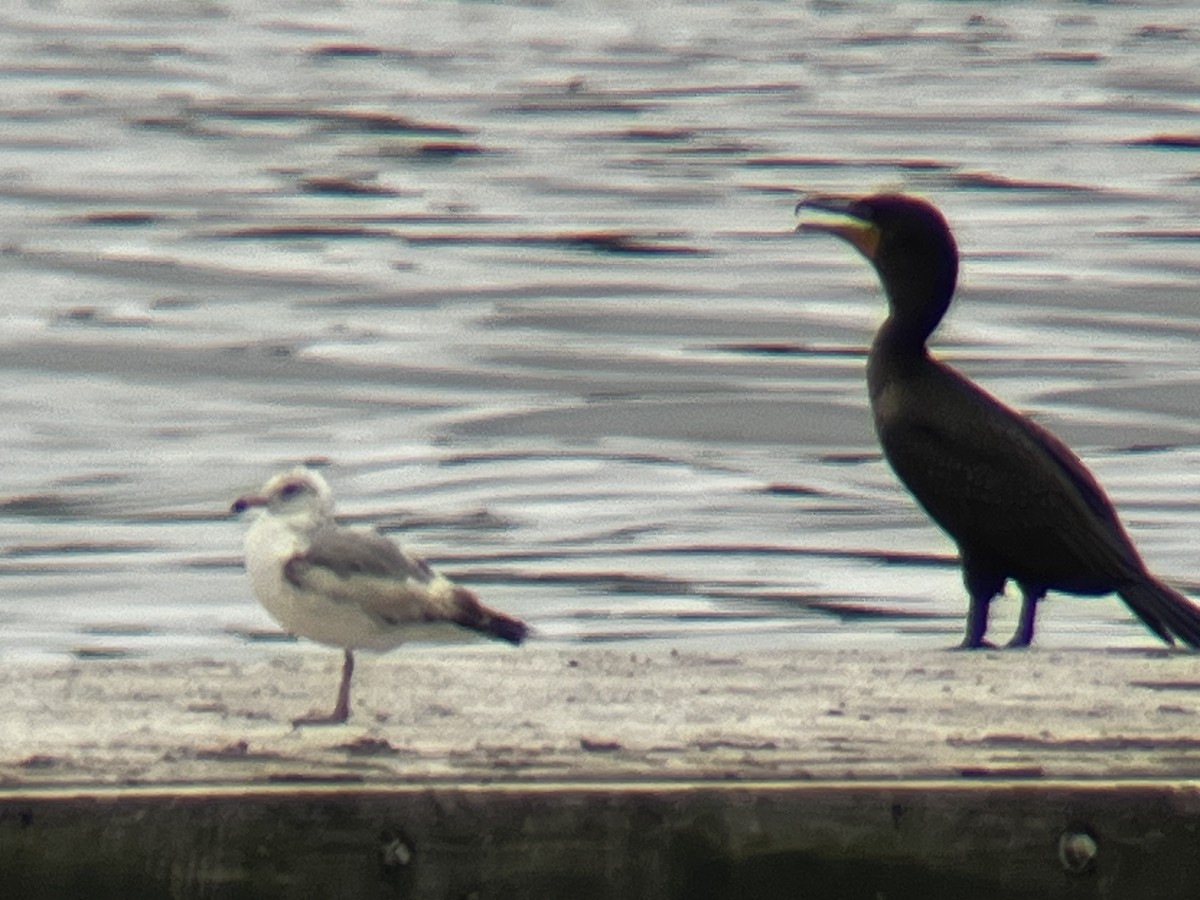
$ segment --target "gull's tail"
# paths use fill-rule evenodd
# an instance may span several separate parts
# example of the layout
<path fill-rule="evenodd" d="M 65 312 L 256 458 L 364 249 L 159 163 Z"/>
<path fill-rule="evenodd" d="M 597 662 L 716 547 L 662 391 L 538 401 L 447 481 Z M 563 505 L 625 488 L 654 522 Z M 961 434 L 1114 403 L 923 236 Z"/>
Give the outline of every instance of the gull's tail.
<path fill-rule="evenodd" d="M 490 636 L 518 645 L 522 642 L 528 633 L 528 626 L 520 620 L 484 606 L 472 591 L 456 586 L 453 591 L 453 601 L 456 608 L 455 623 Z"/>

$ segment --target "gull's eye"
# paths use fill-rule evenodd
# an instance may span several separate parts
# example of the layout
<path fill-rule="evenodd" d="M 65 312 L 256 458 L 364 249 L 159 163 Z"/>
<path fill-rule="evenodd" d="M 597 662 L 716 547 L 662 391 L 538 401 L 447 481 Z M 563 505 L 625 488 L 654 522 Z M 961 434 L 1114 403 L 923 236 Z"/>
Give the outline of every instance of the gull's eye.
<path fill-rule="evenodd" d="M 290 482 L 283 485 L 278 492 L 283 499 L 288 499 L 297 495 L 304 491 L 305 487 L 301 482 Z"/>

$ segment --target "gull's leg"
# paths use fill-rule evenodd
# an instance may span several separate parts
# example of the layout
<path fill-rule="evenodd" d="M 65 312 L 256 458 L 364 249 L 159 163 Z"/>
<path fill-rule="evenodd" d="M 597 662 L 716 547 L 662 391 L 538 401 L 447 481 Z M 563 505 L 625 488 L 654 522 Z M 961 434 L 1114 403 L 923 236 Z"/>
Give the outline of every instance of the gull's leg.
<path fill-rule="evenodd" d="M 349 714 L 349 704 L 351 680 L 354 668 L 354 657 L 352 651 L 347 648 L 344 652 L 344 660 L 341 683 L 339 687 L 337 703 L 333 711 L 327 715 L 311 714 L 293 720 L 293 726 L 342 724 L 347 721 Z"/>

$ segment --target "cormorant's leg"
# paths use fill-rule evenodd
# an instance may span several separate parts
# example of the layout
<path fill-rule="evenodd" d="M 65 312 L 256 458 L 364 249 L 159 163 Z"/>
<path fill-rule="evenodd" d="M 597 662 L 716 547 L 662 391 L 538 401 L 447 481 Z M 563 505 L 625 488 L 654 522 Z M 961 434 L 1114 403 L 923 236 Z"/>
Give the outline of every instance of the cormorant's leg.
<path fill-rule="evenodd" d="M 992 595 L 978 595 L 972 594 L 969 599 L 969 604 L 966 627 L 966 632 L 961 647 L 965 649 L 978 649 L 992 646 L 985 639 Z"/>
<path fill-rule="evenodd" d="M 961 647 L 965 649 L 989 648 L 995 646 L 985 640 L 991 601 L 1003 588 L 1003 579 L 997 579 L 989 575 L 983 575 L 975 571 L 964 561 L 964 580 L 969 596 L 969 603 L 965 635 Z"/>
<path fill-rule="evenodd" d="M 1044 588 L 1022 585 L 1022 605 L 1017 629 L 1007 646 L 1011 648 L 1022 648 L 1027 647 L 1031 644 L 1034 634 L 1036 612 L 1038 603 L 1044 597 L 1046 592 Z"/>
<path fill-rule="evenodd" d="M 293 727 L 299 727 L 305 725 L 323 725 L 342 724 L 347 721 L 349 713 L 349 701 L 351 681 L 354 668 L 354 657 L 352 652 L 348 647 L 344 652 L 344 660 L 341 683 L 339 687 L 337 703 L 333 711 L 327 715 L 311 714 L 293 720 Z"/>

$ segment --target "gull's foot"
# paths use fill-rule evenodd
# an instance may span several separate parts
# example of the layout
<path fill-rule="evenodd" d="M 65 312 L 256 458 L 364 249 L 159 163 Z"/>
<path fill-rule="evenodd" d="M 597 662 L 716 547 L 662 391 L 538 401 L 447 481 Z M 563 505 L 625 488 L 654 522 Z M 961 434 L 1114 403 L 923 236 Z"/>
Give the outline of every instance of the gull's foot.
<path fill-rule="evenodd" d="M 344 724 L 348 718 L 348 714 L 346 711 L 336 710 L 334 712 L 327 714 L 312 713 L 292 720 L 293 729 L 309 725 L 337 725 Z"/>

